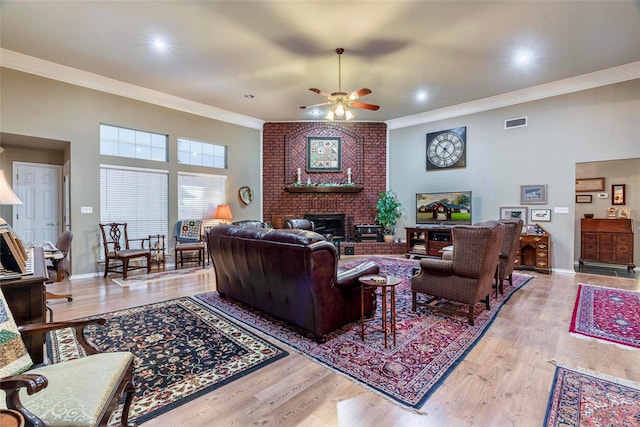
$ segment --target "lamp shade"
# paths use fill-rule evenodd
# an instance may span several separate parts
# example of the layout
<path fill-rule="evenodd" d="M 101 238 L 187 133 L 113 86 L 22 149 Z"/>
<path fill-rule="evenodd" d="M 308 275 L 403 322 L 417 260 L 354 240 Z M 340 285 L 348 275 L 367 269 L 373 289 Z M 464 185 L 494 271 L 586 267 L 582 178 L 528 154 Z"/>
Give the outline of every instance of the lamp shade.
<path fill-rule="evenodd" d="M 0 205 L 19 205 L 23 204 L 21 200 L 15 194 L 6 180 L 4 175 L 4 171 L 0 170 Z"/>
<path fill-rule="evenodd" d="M 215 219 L 226 220 L 228 220 L 227 221 L 232 219 L 232 214 L 230 208 L 228 204 L 221 204 L 217 206 L 215 214 Z"/>

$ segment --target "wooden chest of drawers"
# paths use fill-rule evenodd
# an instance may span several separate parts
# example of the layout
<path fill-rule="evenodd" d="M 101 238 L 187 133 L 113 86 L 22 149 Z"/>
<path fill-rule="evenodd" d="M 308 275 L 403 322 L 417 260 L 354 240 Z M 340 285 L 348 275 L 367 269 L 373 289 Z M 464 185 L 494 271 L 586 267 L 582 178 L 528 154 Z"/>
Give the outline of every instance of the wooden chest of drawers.
<path fill-rule="evenodd" d="M 635 268 L 634 259 L 634 243 L 633 224 L 631 219 L 594 219 L 581 219 L 581 255 L 579 261 L 579 268 L 582 268 L 585 261 L 619 264 L 626 264 L 629 271 Z"/>
<path fill-rule="evenodd" d="M 515 262 L 515 269 L 527 269 L 539 271 L 548 274 L 551 272 L 551 236 L 546 233 L 541 234 L 532 234 L 522 235 L 520 239 L 520 246 L 517 251 Z"/>

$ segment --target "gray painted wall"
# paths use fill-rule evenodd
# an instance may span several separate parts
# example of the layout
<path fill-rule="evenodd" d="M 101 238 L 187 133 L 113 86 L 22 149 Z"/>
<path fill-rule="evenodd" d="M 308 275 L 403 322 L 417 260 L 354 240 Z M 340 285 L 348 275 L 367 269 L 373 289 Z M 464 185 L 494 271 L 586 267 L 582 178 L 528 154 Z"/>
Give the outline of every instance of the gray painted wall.
<path fill-rule="evenodd" d="M 415 193 L 426 192 L 468 190 L 473 191 L 473 222 L 498 218 L 500 206 L 520 206 L 520 185 L 547 184 L 547 205 L 528 205 L 533 208 L 552 208 L 552 221 L 540 224 L 552 235 L 553 269 L 572 270 L 579 253 L 575 233 L 579 216 L 576 211 L 574 183 L 577 163 L 621 159 L 640 158 L 640 79 L 627 82 L 441 121 L 389 131 L 389 187 L 396 191 L 404 207 L 405 214 L 402 225 L 415 225 Z M 467 126 L 467 168 L 426 172 L 426 133 L 462 126 Z M 528 116 L 528 127 L 504 130 L 504 120 L 522 116 Z M 627 197 L 639 198 L 640 186 L 636 179 L 627 185 Z M 632 216 L 635 220 L 636 248 L 639 240 L 640 210 L 632 208 Z M 555 207 L 569 207 L 569 214 L 562 214 L 553 212 Z M 637 265 L 640 254 L 636 251 L 635 256 Z M 602 176 L 614 176 L 613 171 Z"/>
<path fill-rule="evenodd" d="M 177 171 L 223 174 L 227 175 L 227 197 L 235 219 L 260 219 L 260 131 L 173 110 L 12 70 L 0 68 L 0 120 L 1 132 L 52 139 L 70 142 L 71 228 L 74 233 L 72 248 L 73 276 L 101 271 L 97 263 L 99 246 L 99 167 L 101 163 L 116 164 L 169 170 L 169 229 L 177 222 Z M 170 135 L 169 163 L 161 163 L 99 155 L 99 123 L 104 123 Z M 176 149 L 178 136 L 228 145 L 228 169 L 224 170 L 178 165 Z M 241 207 L 237 195 L 238 188 L 244 185 L 252 186 L 255 196 L 254 201 L 246 207 Z M 80 214 L 80 206 L 93 206 L 93 214 Z M 6 171 L 6 176 L 11 176 L 11 171 Z"/>

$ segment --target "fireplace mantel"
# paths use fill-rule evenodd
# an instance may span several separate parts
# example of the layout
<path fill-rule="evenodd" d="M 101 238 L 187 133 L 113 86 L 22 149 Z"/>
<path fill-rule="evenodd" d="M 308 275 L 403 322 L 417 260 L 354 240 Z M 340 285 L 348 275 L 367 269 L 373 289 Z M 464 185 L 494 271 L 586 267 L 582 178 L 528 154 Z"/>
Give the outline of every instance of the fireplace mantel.
<path fill-rule="evenodd" d="M 286 191 L 293 193 L 358 193 L 362 191 L 364 187 L 360 186 L 304 186 L 291 186 L 285 187 Z"/>

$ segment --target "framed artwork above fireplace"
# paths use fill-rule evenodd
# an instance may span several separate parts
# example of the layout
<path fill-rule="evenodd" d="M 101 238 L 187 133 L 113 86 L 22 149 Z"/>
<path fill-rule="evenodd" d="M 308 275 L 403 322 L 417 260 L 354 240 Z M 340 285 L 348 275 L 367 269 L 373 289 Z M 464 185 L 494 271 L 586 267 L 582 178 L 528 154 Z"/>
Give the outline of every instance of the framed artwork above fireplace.
<path fill-rule="evenodd" d="M 341 170 L 342 153 L 341 152 L 341 137 L 307 137 L 307 157 L 306 172 L 332 172 Z"/>

